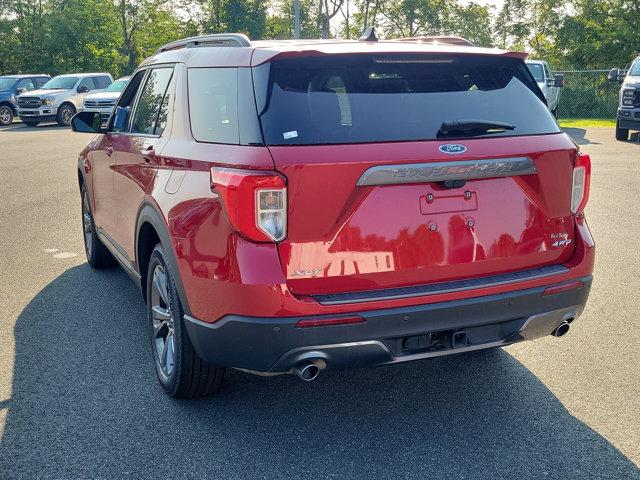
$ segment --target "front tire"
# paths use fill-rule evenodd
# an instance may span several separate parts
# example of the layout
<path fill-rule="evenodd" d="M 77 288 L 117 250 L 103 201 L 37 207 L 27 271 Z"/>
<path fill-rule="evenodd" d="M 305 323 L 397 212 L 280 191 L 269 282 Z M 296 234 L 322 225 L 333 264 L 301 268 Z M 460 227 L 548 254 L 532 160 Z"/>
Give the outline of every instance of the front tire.
<path fill-rule="evenodd" d="M 12 124 L 14 116 L 12 108 L 6 105 L 1 105 L 0 108 L 0 126 L 7 126 Z"/>
<path fill-rule="evenodd" d="M 56 118 L 58 125 L 63 126 L 70 126 L 71 120 L 76 112 L 76 108 L 69 104 L 63 104 L 58 110 Z"/>
<path fill-rule="evenodd" d="M 619 126 L 619 120 L 617 120 L 616 123 L 615 136 L 616 140 L 621 141 L 628 141 L 629 137 L 629 129 L 621 128 Z"/>
<path fill-rule="evenodd" d="M 152 252 L 147 273 L 147 314 L 150 325 L 152 348 L 156 373 L 160 383 L 168 395 L 178 398 L 193 398 L 209 395 L 218 390 L 224 375 L 224 368 L 210 364 L 199 357 L 190 341 L 184 320 L 184 315 L 172 272 L 168 266 L 162 244 L 157 244 Z"/>
<path fill-rule="evenodd" d="M 99 269 L 110 267 L 115 265 L 115 259 L 99 238 L 97 234 L 90 206 L 88 193 L 86 188 L 83 184 L 81 191 L 82 207 L 82 221 L 85 250 L 87 261 L 92 268 Z"/>
<path fill-rule="evenodd" d="M 38 126 L 40 122 L 38 121 L 28 121 L 22 120 L 23 124 L 29 127 L 34 127 Z"/>

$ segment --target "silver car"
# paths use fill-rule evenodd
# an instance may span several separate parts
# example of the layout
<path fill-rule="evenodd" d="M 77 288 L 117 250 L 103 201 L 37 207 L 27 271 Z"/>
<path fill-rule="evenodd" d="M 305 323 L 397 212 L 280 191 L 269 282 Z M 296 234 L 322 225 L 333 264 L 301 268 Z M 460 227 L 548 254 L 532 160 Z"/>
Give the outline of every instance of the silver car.
<path fill-rule="evenodd" d="M 112 76 L 107 73 L 81 73 L 75 74 L 60 75 L 50 80 L 40 89 L 21 94 L 17 97 L 18 113 L 23 123 L 29 126 L 35 126 L 42 122 L 49 121 L 56 121 L 59 125 L 66 126 L 70 125 L 73 115 L 82 110 L 84 97 L 90 92 L 102 91 L 114 82 Z"/>
<path fill-rule="evenodd" d="M 102 92 L 88 95 L 84 98 L 83 106 L 83 110 L 88 111 L 99 112 L 101 115 L 103 123 L 107 122 L 115 107 L 116 103 L 127 84 L 130 77 L 121 77 L 113 82 L 113 83 Z"/>

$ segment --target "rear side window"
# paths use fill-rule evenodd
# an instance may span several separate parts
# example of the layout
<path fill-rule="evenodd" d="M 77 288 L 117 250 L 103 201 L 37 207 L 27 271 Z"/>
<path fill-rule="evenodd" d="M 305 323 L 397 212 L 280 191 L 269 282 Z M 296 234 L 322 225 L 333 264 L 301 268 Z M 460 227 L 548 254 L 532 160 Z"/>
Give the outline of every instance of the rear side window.
<path fill-rule="evenodd" d="M 37 88 L 39 88 L 43 86 L 49 79 L 44 77 L 37 77 L 36 76 L 35 81 Z"/>
<path fill-rule="evenodd" d="M 27 90 L 25 91 L 30 91 L 35 89 L 32 79 L 28 78 L 27 79 L 23 79 L 19 81 L 16 88 L 23 88 Z"/>
<path fill-rule="evenodd" d="M 286 145 L 360 143 L 429 140 L 445 138 L 492 137 L 554 133 L 560 130 L 546 107 L 539 90 L 523 61 L 518 59 L 483 55 L 445 56 L 408 55 L 353 55 L 301 58 L 281 60 L 259 68 L 270 68 L 269 76 L 253 71 L 258 105 L 262 106 L 260 116 L 265 142 L 270 145 Z M 485 129 L 446 131 L 443 123 L 462 122 L 468 125 L 471 120 L 511 125 L 513 129 Z"/>
<path fill-rule="evenodd" d="M 238 73 L 236 68 L 191 68 L 188 72 L 188 82 L 189 106 L 192 134 L 197 141 L 205 142 L 231 144 L 239 144 L 238 113 Z"/>
<path fill-rule="evenodd" d="M 96 86 L 94 81 L 92 77 L 87 77 L 82 80 L 78 86 L 78 88 L 85 86 L 86 86 L 88 91 L 90 91 L 96 89 Z"/>
<path fill-rule="evenodd" d="M 156 68 L 151 70 L 148 76 L 135 109 L 131 132 L 149 135 L 161 135 L 166 123 L 168 113 L 167 90 L 173 74 L 173 67 L 167 68 Z"/>
<path fill-rule="evenodd" d="M 101 76 L 99 77 L 95 77 L 95 82 L 97 86 L 97 88 L 102 89 L 103 89 L 109 86 L 112 82 L 110 78 L 106 76 Z"/>

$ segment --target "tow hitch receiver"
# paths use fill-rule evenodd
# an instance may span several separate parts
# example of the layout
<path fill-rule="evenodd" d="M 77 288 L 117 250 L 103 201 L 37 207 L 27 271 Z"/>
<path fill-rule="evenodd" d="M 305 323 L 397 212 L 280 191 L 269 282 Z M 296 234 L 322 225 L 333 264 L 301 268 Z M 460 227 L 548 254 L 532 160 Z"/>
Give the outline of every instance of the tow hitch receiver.
<path fill-rule="evenodd" d="M 452 349 L 465 347 L 469 345 L 468 331 L 462 330 L 457 331 L 450 330 L 438 332 L 430 333 L 408 337 L 403 340 L 403 349 L 405 352 L 428 351 L 432 351 Z"/>

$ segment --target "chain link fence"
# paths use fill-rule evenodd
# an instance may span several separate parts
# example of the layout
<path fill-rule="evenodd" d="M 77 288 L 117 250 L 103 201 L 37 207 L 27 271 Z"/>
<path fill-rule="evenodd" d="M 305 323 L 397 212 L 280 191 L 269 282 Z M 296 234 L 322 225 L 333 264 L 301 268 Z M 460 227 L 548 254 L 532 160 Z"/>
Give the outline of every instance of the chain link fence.
<path fill-rule="evenodd" d="M 564 75 L 565 85 L 561 90 L 558 115 L 560 119 L 567 118 L 582 118 L 615 119 L 618 102 L 620 83 L 607 80 L 608 70 L 573 70 L 569 71 L 558 71 L 553 73 L 559 73 Z"/>

